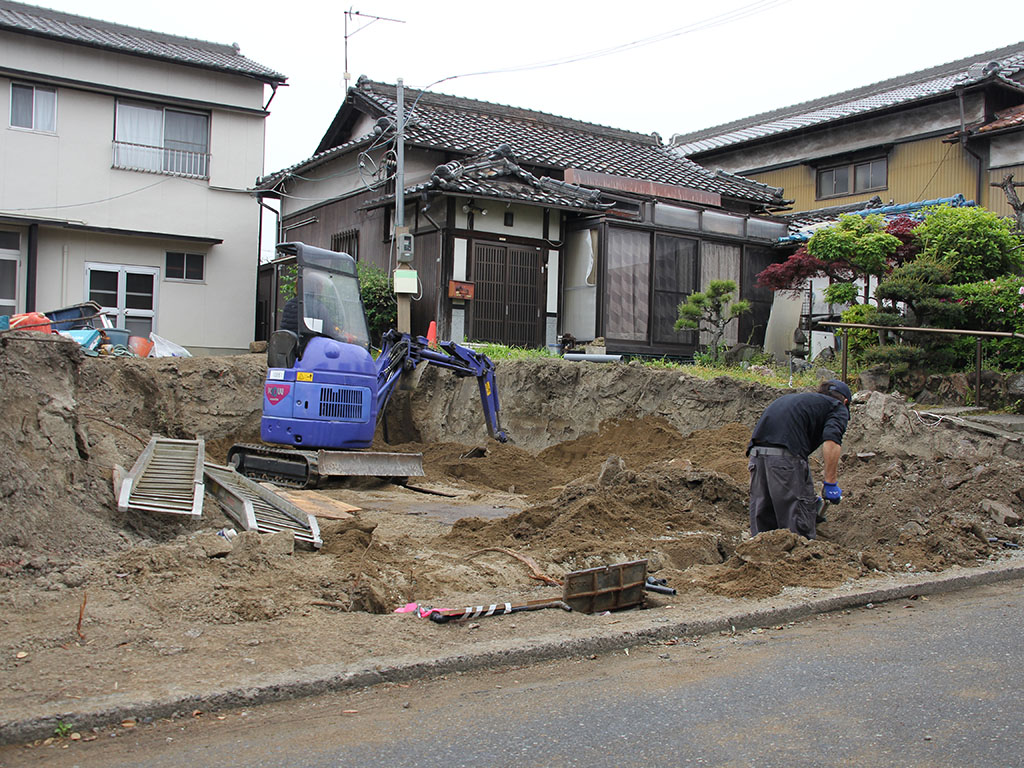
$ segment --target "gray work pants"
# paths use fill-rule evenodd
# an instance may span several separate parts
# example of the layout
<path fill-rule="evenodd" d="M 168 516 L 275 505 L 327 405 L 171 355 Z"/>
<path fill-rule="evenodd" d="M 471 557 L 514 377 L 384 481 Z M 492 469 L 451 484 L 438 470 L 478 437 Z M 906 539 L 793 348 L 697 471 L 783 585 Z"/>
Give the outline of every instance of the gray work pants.
<path fill-rule="evenodd" d="M 751 449 L 748 466 L 751 480 L 750 489 L 750 528 L 752 536 L 767 530 L 786 529 L 812 540 L 816 535 L 816 516 L 818 503 L 808 462 L 782 449 L 755 447 Z"/>

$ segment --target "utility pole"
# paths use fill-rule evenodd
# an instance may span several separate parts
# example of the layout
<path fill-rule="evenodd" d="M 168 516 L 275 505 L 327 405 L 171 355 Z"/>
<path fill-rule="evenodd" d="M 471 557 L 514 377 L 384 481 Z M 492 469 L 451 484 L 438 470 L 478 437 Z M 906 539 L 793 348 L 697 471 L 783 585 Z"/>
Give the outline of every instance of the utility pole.
<path fill-rule="evenodd" d="M 405 120 L 403 78 L 398 78 L 396 86 L 396 159 L 395 192 L 394 241 L 396 252 L 396 268 L 393 279 L 394 289 L 397 296 L 397 330 L 404 333 L 411 333 L 411 294 L 418 293 L 418 277 L 413 267 L 414 239 L 405 223 L 404 188 L 404 142 Z"/>

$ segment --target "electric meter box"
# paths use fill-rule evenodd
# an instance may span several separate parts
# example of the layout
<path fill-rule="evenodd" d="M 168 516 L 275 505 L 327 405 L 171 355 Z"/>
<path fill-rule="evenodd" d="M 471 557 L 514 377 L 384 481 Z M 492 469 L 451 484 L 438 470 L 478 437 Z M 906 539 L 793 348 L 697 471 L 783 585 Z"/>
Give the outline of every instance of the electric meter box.
<path fill-rule="evenodd" d="M 413 262 L 414 250 L 414 238 L 412 234 L 407 232 L 398 232 L 396 240 L 396 258 L 399 263 L 407 264 Z"/>

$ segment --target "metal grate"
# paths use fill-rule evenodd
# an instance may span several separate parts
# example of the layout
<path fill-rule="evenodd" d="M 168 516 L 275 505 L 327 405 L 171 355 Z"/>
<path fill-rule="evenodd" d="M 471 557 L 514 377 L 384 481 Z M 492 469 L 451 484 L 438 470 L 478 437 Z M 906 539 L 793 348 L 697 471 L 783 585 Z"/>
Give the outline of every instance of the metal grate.
<path fill-rule="evenodd" d="M 204 493 L 203 473 L 204 443 L 202 437 L 195 440 L 177 440 L 153 436 L 122 483 L 119 493 L 118 508 L 121 512 L 140 511 L 201 516 Z"/>
<path fill-rule="evenodd" d="M 264 487 L 228 467 L 208 463 L 203 466 L 209 492 L 213 495 L 227 515 L 245 530 L 253 530 L 263 533 L 273 533 L 287 529 L 293 533 L 296 542 L 318 549 L 322 546 L 318 524 L 315 517 L 303 511 L 290 502 Z"/>
<path fill-rule="evenodd" d="M 321 390 L 319 412 L 319 416 L 333 419 L 357 421 L 363 421 L 365 409 L 364 397 L 365 389 L 361 388 L 323 387 Z"/>

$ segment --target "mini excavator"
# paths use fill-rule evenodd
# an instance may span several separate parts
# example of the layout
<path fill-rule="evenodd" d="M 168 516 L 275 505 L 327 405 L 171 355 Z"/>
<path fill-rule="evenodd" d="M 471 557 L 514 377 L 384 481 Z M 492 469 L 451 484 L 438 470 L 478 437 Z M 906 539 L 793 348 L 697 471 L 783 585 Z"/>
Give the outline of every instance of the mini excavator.
<path fill-rule="evenodd" d="M 369 451 L 378 424 L 400 379 L 423 363 L 447 368 L 460 377 L 476 377 L 488 433 L 495 441 L 506 442 L 509 436 L 500 426 L 498 393 L 493 362 L 484 355 L 448 340 L 434 346 L 426 338 L 392 330 L 383 335 L 381 352 L 374 358 L 354 259 L 348 255 L 296 242 L 280 244 L 277 251 L 296 257 L 296 294 L 283 313 L 282 326 L 268 339 L 268 368 L 264 387 L 260 437 L 264 444 L 236 444 L 229 450 L 228 461 L 239 473 L 281 485 L 303 488 L 315 488 L 321 478 L 331 476 L 372 476 L 402 479 L 422 474 L 422 455 Z"/>

